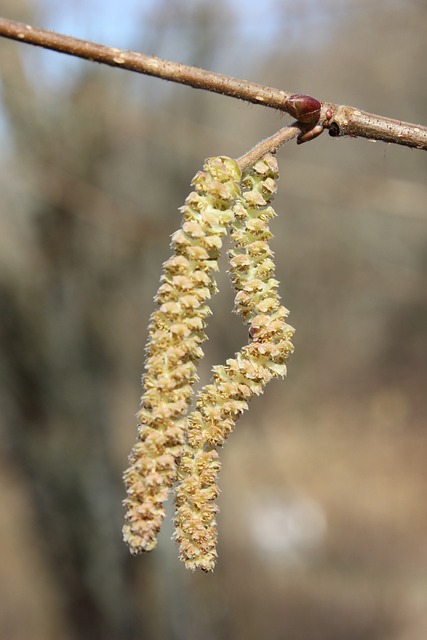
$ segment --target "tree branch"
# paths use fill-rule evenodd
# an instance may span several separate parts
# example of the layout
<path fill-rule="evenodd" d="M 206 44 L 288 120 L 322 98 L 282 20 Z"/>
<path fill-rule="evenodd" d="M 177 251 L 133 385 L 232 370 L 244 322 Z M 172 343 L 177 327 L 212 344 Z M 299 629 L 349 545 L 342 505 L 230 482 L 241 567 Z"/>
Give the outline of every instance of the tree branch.
<path fill-rule="evenodd" d="M 0 36 L 38 46 L 85 59 L 117 67 L 237 98 L 253 103 L 288 112 L 295 116 L 294 110 L 289 100 L 294 96 L 289 92 L 193 67 L 130 51 L 126 51 L 63 35 L 0 17 Z M 322 126 L 328 129 L 331 136 L 352 136 L 398 144 L 418 149 L 427 150 L 427 127 L 408 123 L 365 112 L 353 107 L 322 102 L 317 125 L 319 132 Z"/>

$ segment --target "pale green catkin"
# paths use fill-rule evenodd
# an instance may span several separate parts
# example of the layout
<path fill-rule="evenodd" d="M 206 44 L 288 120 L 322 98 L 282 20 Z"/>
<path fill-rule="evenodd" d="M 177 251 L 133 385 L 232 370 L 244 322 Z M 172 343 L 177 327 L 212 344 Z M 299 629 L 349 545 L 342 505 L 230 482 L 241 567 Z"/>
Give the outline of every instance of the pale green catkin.
<path fill-rule="evenodd" d="M 266 384 L 273 378 L 286 376 L 286 361 L 293 348 L 291 341 L 294 329 L 285 322 L 289 311 L 282 306 L 277 292 L 278 282 L 274 277 L 273 253 L 268 243 L 272 235 L 267 222 L 276 214 L 269 204 L 275 193 L 278 174 L 276 158 L 269 154 L 244 172 L 242 180 L 243 193 L 234 206 L 235 219 L 232 223 L 232 239 L 236 248 L 230 252 L 231 278 L 237 292 L 235 310 L 249 325 L 250 343 L 224 365 L 213 367 L 213 382 L 204 387 L 198 396 L 196 408 L 188 417 L 188 432 L 179 469 L 179 483 L 176 492 L 175 538 L 180 546 L 180 557 L 189 569 L 213 570 L 216 560 L 217 531 L 215 518 L 218 508 L 215 502 L 219 492 L 217 481 L 220 465 L 217 448 L 223 445 L 238 418 L 247 407 L 247 402 L 254 396 L 262 393 Z"/>
<path fill-rule="evenodd" d="M 158 307 L 151 316 L 141 406 L 138 416 L 138 440 L 131 452 L 129 459 L 130 464 L 124 475 L 127 496 L 124 502 L 126 511 L 123 531 L 124 539 L 133 554 L 151 550 L 156 546 L 158 533 L 165 514 L 164 503 L 177 477 L 177 469 L 185 439 L 186 423 L 185 416 L 193 394 L 192 386 L 197 377 L 195 364 L 203 355 L 201 344 L 206 338 L 204 331 L 207 317 L 210 313 L 208 301 L 217 288 L 213 275 L 218 268 L 217 262 L 222 244 L 222 239 L 234 217 L 232 206 L 240 193 L 241 171 L 236 161 L 225 157 L 207 159 L 202 172 L 198 172 L 192 182 L 195 189 L 188 197 L 182 210 L 183 216 L 182 226 L 172 237 L 173 256 L 165 263 L 160 287 L 155 299 Z"/>

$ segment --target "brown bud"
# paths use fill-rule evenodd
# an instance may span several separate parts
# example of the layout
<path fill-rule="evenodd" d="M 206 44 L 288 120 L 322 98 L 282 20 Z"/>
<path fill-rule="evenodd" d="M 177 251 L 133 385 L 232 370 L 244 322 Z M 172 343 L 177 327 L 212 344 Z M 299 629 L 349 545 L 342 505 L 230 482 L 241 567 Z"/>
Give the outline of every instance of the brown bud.
<path fill-rule="evenodd" d="M 293 94 L 285 101 L 285 107 L 289 114 L 295 118 L 300 122 L 310 124 L 314 124 L 319 120 L 321 108 L 321 103 L 316 99 L 310 96 L 302 94 Z"/>

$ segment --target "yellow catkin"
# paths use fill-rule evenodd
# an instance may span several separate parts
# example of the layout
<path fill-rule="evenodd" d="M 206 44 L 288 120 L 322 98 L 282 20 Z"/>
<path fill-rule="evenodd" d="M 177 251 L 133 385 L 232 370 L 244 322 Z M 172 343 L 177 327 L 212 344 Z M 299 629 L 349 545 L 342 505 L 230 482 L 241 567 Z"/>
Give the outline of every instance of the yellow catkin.
<path fill-rule="evenodd" d="M 181 210 L 183 215 L 182 226 L 172 237 L 173 256 L 164 264 L 164 274 L 156 297 L 157 307 L 150 320 L 141 409 L 138 413 L 138 440 L 131 452 L 129 459 L 130 465 L 123 475 L 127 493 L 124 505 L 126 510 L 123 531 L 124 539 L 133 554 L 153 549 L 156 545 L 158 533 L 165 514 L 163 505 L 177 476 L 177 468 L 182 452 L 185 436 L 186 421 L 184 417 L 191 401 L 192 386 L 196 379 L 196 362 L 203 355 L 201 344 L 206 338 L 204 331 L 206 319 L 210 312 L 208 301 L 217 288 L 214 278 L 223 237 L 234 217 L 233 205 L 240 192 L 239 182 L 241 174 L 237 161 L 224 157 L 207 159 L 202 172 L 198 172 L 192 182 L 195 189 L 188 197 Z"/>
<path fill-rule="evenodd" d="M 220 465 L 217 448 L 223 445 L 238 418 L 247 407 L 247 402 L 255 395 L 260 395 L 270 379 L 286 375 L 286 361 L 293 348 L 291 341 L 294 329 L 286 323 L 287 309 L 281 305 L 277 290 L 278 282 L 274 277 L 273 254 L 268 243 L 271 237 L 268 222 L 275 214 L 270 204 L 275 192 L 278 172 L 276 159 L 270 154 L 245 171 L 242 180 L 243 194 L 235 203 L 232 237 L 235 247 L 230 253 L 231 276 L 236 292 L 236 311 L 249 325 L 250 343 L 224 365 L 214 367 L 212 383 L 203 388 L 198 397 L 196 408 L 188 417 L 188 433 L 179 470 L 179 484 L 176 491 L 175 537 L 180 546 L 180 557 L 189 569 L 213 570 L 216 560 L 217 531 L 215 518 L 218 508 L 215 502 L 219 491 L 217 481 Z"/>

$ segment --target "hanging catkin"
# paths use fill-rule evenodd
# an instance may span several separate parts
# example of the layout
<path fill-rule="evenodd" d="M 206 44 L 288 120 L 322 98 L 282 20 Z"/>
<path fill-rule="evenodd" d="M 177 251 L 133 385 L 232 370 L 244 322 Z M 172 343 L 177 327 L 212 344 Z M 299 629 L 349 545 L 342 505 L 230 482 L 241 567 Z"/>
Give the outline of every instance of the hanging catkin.
<path fill-rule="evenodd" d="M 189 415 L 187 440 L 179 468 L 179 484 L 176 491 L 175 537 L 180 547 L 180 557 L 188 568 L 209 571 L 215 567 L 217 534 L 215 518 L 218 508 L 215 502 L 219 492 L 217 481 L 220 465 L 217 448 L 222 446 L 251 397 L 262 393 L 265 386 L 272 378 L 285 376 L 286 372 L 286 361 L 293 348 L 291 341 L 294 329 L 286 323 L 287 309 L 281 305 L 277 290 L 278 282 L 274 277 L 273 253 L 268 244 L 272 236 L 267 222 L 276 214 L 269 204 L 275 194 L 278 172 L 276 159 L 272 155 L 268 155 L 244 172 L 242 179 L 243 194 L 235 203 L 231 237 L 236 248 L 230 253 L 231 278 L 237 293 L 235 310 L 249 326 L 250 343 L 224 365 L 213 367 L 213 381 L 199 392 L 195 411 Z"/>
<path fill-rule="evenodd" d="M 204 331 L 206 319 L 210 312 L 208 301 L 217 288 L 214 278 L 223 237 L 234 216 L 233 205 L 240 192 L 239 184 L 241 173 L 237 162 L 224 156 L 207 160 L 202 171 L 198 172 L 192 182 L 195 189 L 188 197 L 182 210 L 183 216 L 182 227 L 172 237 L 173 256 L 164 264 L 164 274 L 155 300 L 158 307 L 151 316 L 141 406 L 138 415 L 138 439 L 129 457 L 130 464 L 124 475 L 127 496 L 124 502 L 126 510 L 123 532 L 125 540 L 133 554 L 153 549 L 156 545 L 158 532 L 165 514 L 163 505 L 175 480 L 185 438 L 186 422 L 185 415 L 192 398 L 192 386 L 196 378 L 196 363 L 203 355 L 201 344 L 206 338 Z"/>

